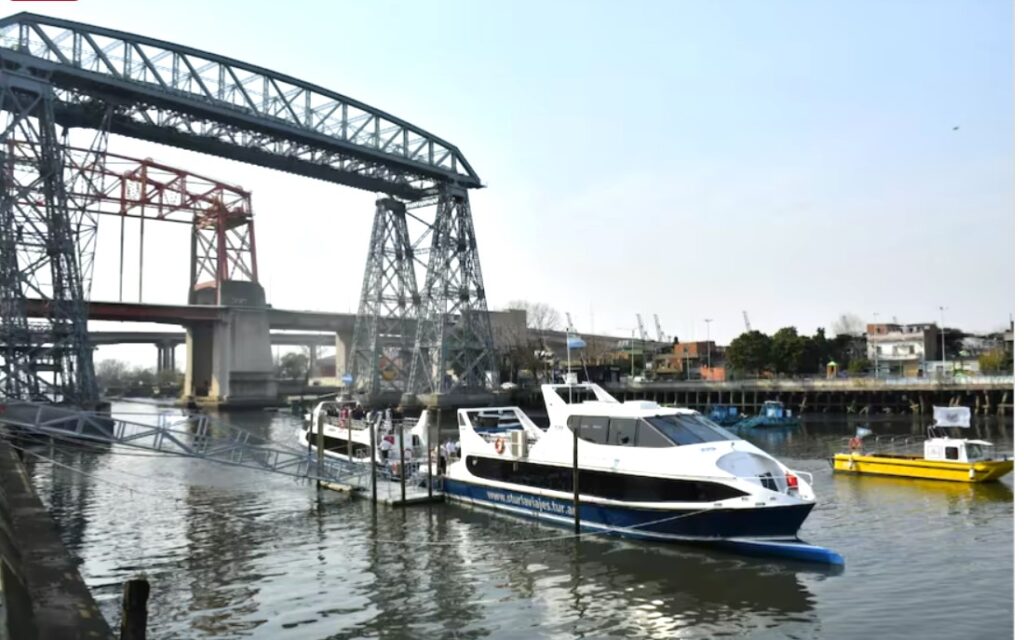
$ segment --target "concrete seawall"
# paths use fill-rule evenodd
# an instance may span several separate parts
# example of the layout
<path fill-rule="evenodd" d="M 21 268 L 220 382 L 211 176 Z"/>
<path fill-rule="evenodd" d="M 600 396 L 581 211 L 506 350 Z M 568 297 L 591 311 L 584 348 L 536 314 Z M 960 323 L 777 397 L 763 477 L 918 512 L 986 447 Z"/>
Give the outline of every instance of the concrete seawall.
<path fill-rule="evenodd" d="M 55 523 L 35 492 L 26 469 L 15 450 L 6 441 L 0 440 L 0 585 L 2 589 L 2 605 L 0 611 L 6 638 L 21 640 L 50 639 L 104 639 L 113 637 L 112 630 L 101 614 L 92 596 L 80 575 L 75 562 L 64 546 Z"/>

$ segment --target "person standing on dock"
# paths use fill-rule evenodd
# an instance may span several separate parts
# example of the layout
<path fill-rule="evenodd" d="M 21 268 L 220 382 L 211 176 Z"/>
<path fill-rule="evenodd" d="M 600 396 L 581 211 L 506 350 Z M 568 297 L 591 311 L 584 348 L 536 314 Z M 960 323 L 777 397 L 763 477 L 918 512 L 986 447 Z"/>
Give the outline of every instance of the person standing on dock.
<path fill-rule="evenodd" d="M 439 475 L 443 476 L 446 472 L 448 458 L 447 447 L 447 442 L 444 446 L 440 447 L 438 453 L 437 470 Z"/>
<path fill-rule="evenodd" d="M 385 435 L 382 439 L 379 446 L 381 458 L 383 462 L 387 463 L 390 458 L 390 453 L 393 447 L 393 436 L 389 435 Z"/>

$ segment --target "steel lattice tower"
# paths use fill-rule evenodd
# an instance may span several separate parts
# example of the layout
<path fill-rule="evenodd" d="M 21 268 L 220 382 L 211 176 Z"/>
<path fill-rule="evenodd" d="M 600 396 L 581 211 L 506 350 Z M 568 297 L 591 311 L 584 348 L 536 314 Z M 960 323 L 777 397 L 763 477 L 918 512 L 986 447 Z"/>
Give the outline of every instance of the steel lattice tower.
<path fill-rule="evenodd" d="M 90 299 L 98 226 L 97 204 L 100 198 L 104 175 L 110 118 L 113 110 L 108 107 L 88 149 L 76 150 L 71 147 L 65 130 L 62 142 L 64 180 L 67 194 L 69 218 L 78 249 L 78 261 L 84 297 Z"/>
<path fill-rule="evenodd" d="M 87 315 L 73 221 L 69 211 L 64 172 L 64 151 L 57 134 L 54 113 L 54 98 L 49 81 L 6 71 L 0 73 L 0 251 L 0 295 L 4 296 L 0 308 L 0 390 L 9 398 L 31 399 L 46 398 L 92 408 L 98 397 L 87 330 Z M 27 319 L 27 294 L 45 300 L 46 319 L 31 325 Z"/>
<path fill-rule="evenodd" d="M 420 296 L 417 290 L 414 266 L 414 255 L 408 230 L 405 204 L 393 199 L 383 198 L 377 201 L 354 336 L 348 367 L 356 392 L 370 396 L 394 395 L 395 402 L 407 388 L 413 351 L 414 329 L 418 315 Z"/>
<path fill-rule="evenodd" d="M 439 196 L 427 271 L 421 296 L 422 300 L 417 326 L 412 376 L 407 389 L 410 393 L 441 393 L 449 391 L 451 386 L 446 381 L 450 370 L 456 378 L 455 386 L 470 389 L 481 389 L 490 386 L 489 373 L 495 370 L 493 340 L 471 211 L 466 190 L 445 184 Z"/>

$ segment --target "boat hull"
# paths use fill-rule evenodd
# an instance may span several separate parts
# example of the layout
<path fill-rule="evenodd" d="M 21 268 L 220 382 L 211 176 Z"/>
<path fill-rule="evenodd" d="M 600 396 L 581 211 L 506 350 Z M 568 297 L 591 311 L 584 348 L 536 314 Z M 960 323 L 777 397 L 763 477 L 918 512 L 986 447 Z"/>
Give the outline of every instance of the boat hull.
<path fill-rule="evenodd" d="M 796 505 L 744 508 L 721 508 L 652 509 L 592 503 L 581 500 L 580 511 L 581 528 L 607 532 L 624 537 L 649 540 L 691 542 L 697 540 L 716 540 L 736 538 L 793 539 L 814 505 L 810 502 Z M 444 489 L 447 496 L 457 501 L 478 505 L 566 526 L 574 525 L 572 500 L 551 497 L 530 492 L 479 484 L 445 477 Z"/>
<path fill-rule="evenodd" d="M 994 481 L 1013 470 L 1013 460 L 968 462 L 939 461 L 903 456 L 867 455 L 838 453 L 833 456 L 833 468 L 835 472 L 905 477 L 923 479 L 974 483 Z"/>

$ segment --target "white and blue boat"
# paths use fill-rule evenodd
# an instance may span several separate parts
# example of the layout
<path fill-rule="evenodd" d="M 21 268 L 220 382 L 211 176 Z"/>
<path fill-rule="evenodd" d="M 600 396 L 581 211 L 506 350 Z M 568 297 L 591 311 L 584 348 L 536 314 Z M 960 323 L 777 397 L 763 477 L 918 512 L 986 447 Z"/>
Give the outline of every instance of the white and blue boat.
<path fill-rule="evenodd" d="M 793 470 L 758 448 L 691 410 L 665 407 L 649 401 L 620 402 L 595 384 L 543 385 L 542 390 L 551 426 L 543 431 L 519 408 L 460 409 L 457 414 L 462 458 L 449 464 L 443 485 L 448 498 L 562 525 L 574 525 L 573 457 L 574 439 L 578 434 L 579 508 L 581 529 L 643 539 L 680 542 L 733 541 L 747 543 L 770 541 L 798 542 L 797 533 L 815 504 L 811 474 Z"/>

